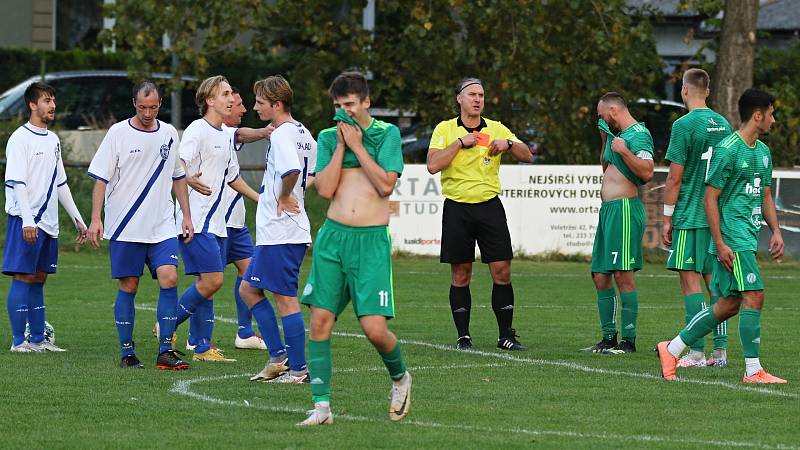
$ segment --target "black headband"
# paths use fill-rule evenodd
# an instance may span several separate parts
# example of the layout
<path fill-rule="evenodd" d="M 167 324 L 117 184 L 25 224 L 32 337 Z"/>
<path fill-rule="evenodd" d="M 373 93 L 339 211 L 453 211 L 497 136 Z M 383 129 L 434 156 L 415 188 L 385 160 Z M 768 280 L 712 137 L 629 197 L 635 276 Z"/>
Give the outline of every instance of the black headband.
<path fill-rule="evenodd" d="M 483 84 L 479 81 L 472 81 L 465 84 L 459 89 L 457 90 L 456 95 L 460 94 L 465 88 L 476 84 L 480 85 Z"/>

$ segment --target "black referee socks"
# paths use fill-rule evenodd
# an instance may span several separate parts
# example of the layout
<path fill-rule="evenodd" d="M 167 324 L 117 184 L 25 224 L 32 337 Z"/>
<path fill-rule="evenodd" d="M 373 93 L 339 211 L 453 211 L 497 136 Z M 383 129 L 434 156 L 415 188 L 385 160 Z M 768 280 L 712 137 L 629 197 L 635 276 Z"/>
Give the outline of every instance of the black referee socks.
<path fill-rule="evenodd" d="M 459 287 L 451 285 L 449 295 L 451 310 L 454 322 L 458 333 L 458 338 L 469 335 L 470 312 L 471 306 L 471 295 L 469 286 Z"/>
<path fill-rule="evenodd" d="M 514 294 L 512 284 L 502 285 L 494 283 L 492 291 L 492 308 L 496 317 L 498 325 L 500 338 L 507 337 L 509 330 L 512 326 L 514 307 Z"/>

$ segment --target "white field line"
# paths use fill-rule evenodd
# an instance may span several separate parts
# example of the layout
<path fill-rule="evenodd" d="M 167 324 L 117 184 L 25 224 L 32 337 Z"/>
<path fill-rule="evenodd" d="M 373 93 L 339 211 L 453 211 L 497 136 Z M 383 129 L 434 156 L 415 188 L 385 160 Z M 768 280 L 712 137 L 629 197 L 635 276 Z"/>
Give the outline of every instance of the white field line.
<path fill-rule="evenodd" d="M 417 426 L 438 429 L 451 429 L 497 435 L 504 434 L 521 434 L 537 436 L 549 436 L 566 438 L 621 441 L 625 442 L 703 445 L 727 448 L 735 447 L 742 448 L 785 449 L 797 449 L 798 447 L 789 445 L 779 444 L 775 446 L 765 445 L 761 443 L 725 440 L 709 440 L 665 437 L 645 434 L 641 435 L 623 435 L 611 433 L 590 433 L 574 431 L 552 430 L 539 430 L 523 428 L 496 428 L 457 424 L 444 424 L 435 422 L 412 420 L 404 420 L 399 426 Z M 217 405 L 256 409 L 269 412 L 299 414 L 305 413 L 306 409 L 283 406 L 271 406 L 252 404 L 246 400 L 226 400 L 195 392 L 191 389 L 194 384 L 214 382 L 247 377 L 248 375 L 239 374 L 211 377 L 203 377 L 176 381 L 171 388 L 170 392 Z M 336 418 L 357 422 L 386 424 L 386 420 L 368 417 L 344 414 L 335 414 Z M 424 367 L 430 369 L 447 369 L 452 366 L 432 367 Z M 413 370 L 419 370 L 424 368 L 419 366 Z M 374 369 L 385 370 L 383 367 Z M 483 367 L 487 365 L 475 365 Z"/>
<path fill-rule="evenodd" d="M 591 277 L 588 271 L 585 275 L 581 274 L 561 273 L 546 273 L 513 271 L 511 277 L 536 278 L 584 278 L 591 281 Z M 407 270 L 399 270 L 395 268 L 393 271 L 396 274 L 421 275 L 434 275 L 449 276 L 450 274 L 446 272 L 431 272 Z M 86 270 L 100 270 L 105 269 L 110 271 L 109 266 L 105 265 L 101 266 L 81 265 L 59 265 L 59 268 Z M 635 278 L 678 278 L 677 274 L 670 273 L 658 274 L 645 274 L 637 273 Z M 761 277 L 765 279 L 788 280 L 795 280 L 800 279 L 800 276 L 790 275 L 768 275 Z"/>
<path fill-rule="evenodd" d="M 490 352 L 475 350 L 471 350 L 467 352 L 462 352 L 450 346 L 406 339 L 398 339 L 402 344 L 420 346 L 446 352 L 452 352 L 467 353 L 526 365 L 558 367 L 581 372 L 655 380 L 663 382 L 661 375 L 641 372 L 623 371 L 599 368 L 562 360 L 548 360 L 520 357 L 508 353 Z M 709 386 L 718 386 L 736 391 L 753 393 L 790 398 L 800 398 L 799 394 L 770 389 L 765 387 L 749 386 L 718 381 L 695 380 L 678 377 L 679 381 L 687 383 Z M 332 332 L 334 336 L 362 339 L 366 339 L 362 334 L 343 332 Z M 236 320 L 216 315 L 215 320 L 219 322 L 236 324 Z M 136 309 L 151 311 L 157 311 L 152 305 L 136 305 Z"/>

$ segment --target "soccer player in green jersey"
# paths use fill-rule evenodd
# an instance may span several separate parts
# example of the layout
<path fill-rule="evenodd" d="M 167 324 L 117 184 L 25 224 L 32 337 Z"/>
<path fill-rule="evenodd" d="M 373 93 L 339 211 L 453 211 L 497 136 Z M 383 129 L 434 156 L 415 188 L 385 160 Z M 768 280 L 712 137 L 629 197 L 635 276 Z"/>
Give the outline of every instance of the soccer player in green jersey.
<path fill-rule="evenodd" d="M 408 413 L 411 400 L 412 377 L 407 370 L 398 339 L 387 327 L 387 321 L 395 316 L 392 283 L 391 241 L 388 231 L 389 214 L 389 197 L 403 168 L 399 128 L 371 117 L 369 91 L 366 78 L 360 73 L 344 72 L 334 80 L 329 90 L 337 111 L 334 119 L 338 125 L 321 131 L 317 141 L 317 153 L 315 185 L 321 197 L 331 200 L 326 219 L 317 235 L 310 274 L 303 292 L 302 303 L 311 306 L 308 370 L 314 408 L 300 426 L 328 425 L 334 423 L 330 405 L 330 384 L 332 372 L 331 335 L 335 322 L 350 301 L 364 333 L 381 357 L 393 382 L 390 397 L 389 418 L 394 421 L 402 420 Z"/>
<path fill-rule="evenodd" d="M 712 306 L 718 298 L 709 288 L 714 259 L 707 253 L 711 238 L 702 201 L 705 191 L 705 180 L 714 146 L 732 132 L 729 123 L 723 116 L 708 108 L 706 102 L 709 92 L 709 76 L 703 69 L 689 69 L 684 74 L 681 95 L 689 113 L 674 122 L 666 157 L 670 164 L 664 195 L 664 211 L 662 237 L 664 245 L 671 248 L 666 266 L 669 270 L 678 271 L 684 298 L 686 324 L 698 313 L 706 307 L 705 296 L 702 291 L 704 281 Z M 685 356 L 678 363 L 678 367 L 701 367 L 710 366 L 723 367 L 727 365 L 727 324 L 724 320 L 714 329 L 714 348 L 712 356 L 706 361 L 704 350 L 705 339 L 698 339 Z"/>
<path fill-rule="evenodd" d="M 773 111 L 774 97 L 757 89 L 747 89 L 740 98 L 738 104 L 742 124 L 737 132 L 725 138 L 713 149 L 704 202 L 708 222 L 713 241 L 709 251 L 716 256 L 710 288 L 721 296 L 711 308 L 706 308 L 694 316 L 680 334 L 671 341 L 660 342 L 657 346 L 663 378 L 674 381 L 678 358 L 685 349 L 713 330 L 723 321 L 739 313 L 739 332 L 744 354 L 746 371 L 743 378 L 744 383 L 772 383 L 783 384 L 787 381 L 767 373 L 761 366 L 759 359 L 761 322 L 760 315 L 764 298 L 764 287 L 756 257 L 759 233 L 763 220 L 767 223 L 772 233 L 768 248 L 773 258 L 782 257 L 784 245 L 777 219 L 774 201 L 771 194 L 772 162 L 769 148 L 758 139 L 759 134 L 767 133 L 774 122 Z"/>
<path fill-rule="evenodd" d="M 642 241 L 645 225 L 645 213 L 643 205 L 638 196 L 638 187 L 651 179 L 653 175 L 653 140 L 647 128 L 633 118 L 623 97 L 614 91 L 601 96 L 597 106 L 603 149 L 601 160 L 604 172 L 601 188 L 602 203 L 595 238 L 591 266 L 592 278 L 596 288 L 602 335 L 602 340 L 596 344 L 580 351 L 593 353 L 620 354 L 635 352 L 636 327 L 638 312 L 638 297 L 633 273 L 642 268 Z M 617 296 L 612 282 L 616 283 L 622 304 L 621 319 L 622 339 L 617 343 Z"/>

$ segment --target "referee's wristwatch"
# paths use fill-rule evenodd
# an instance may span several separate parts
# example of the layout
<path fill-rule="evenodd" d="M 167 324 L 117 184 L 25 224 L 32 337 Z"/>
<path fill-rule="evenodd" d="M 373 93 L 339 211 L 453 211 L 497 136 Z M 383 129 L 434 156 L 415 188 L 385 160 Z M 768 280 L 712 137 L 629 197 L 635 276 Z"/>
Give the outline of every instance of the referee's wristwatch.
<path fill-rule="evenodd" d="M 508 146 L 507 150 L 509 150 L 513 147 L 514 141 L 510 140 L 512 139 L 507 139 L 507 142 Z"/>

